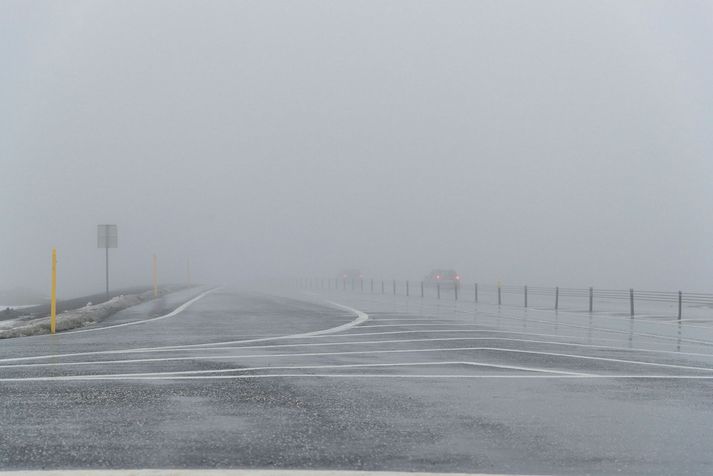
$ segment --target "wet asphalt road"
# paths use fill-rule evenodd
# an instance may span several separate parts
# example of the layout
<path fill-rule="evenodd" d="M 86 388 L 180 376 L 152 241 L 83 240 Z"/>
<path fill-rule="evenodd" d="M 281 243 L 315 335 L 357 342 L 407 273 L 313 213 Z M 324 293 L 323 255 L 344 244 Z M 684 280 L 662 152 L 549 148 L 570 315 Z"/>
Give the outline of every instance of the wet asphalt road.
<path fill-rule="evenodd" d="M 280 297 L 218 289 L 174 316 L 155 319 L 205 291 L 192 289 L 176 293 L 122 312 L 85 331 L 0 341 L 0 468 L 305 468 L 490 472 L 540 474 L 713 474 L 713 327 L 686 325 L 617 316 L 508 307 L 425 298 L 338 292 Z M 366 317 L 327 301 L 362 311 Z"/>

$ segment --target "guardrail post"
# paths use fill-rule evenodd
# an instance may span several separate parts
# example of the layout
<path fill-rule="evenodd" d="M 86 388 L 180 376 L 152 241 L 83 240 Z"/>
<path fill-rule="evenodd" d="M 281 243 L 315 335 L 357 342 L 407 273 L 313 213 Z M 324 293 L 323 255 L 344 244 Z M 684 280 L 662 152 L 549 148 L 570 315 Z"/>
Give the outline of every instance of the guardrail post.
<path fill-rule="evenodd" d="M 528 306 L 528 288 L 526 284 L 524 287 L 524 307 L 527 308 Z"/>
<path fill-rule="evenodd" d="M 682 292 L 680 291 L 678 291 L 678 320 L 680 321 L 682 318 Z"/>
<path fill-rule="evenodd" d="M 634 289 L 632 288 L 631 287 L 629 291 L 630 297 L 630 316 L 633 318 L 635 314 L 634 301 Z"/>
<path fill-rule="evenodd" d="M 593 311 L 593 287 L 590 287 L 589 290 L 589 313 L 592 313 Z"/>
<path fill-rule="evenodd" d="M 555 289 L 555 310 L 558 310 L 559 298 L 559 289 L 558 285 Z"/>
<path fill-rule="evenodd" d="M 474 285 L 474 302 L 477 303 L 478 303 L 478 285 L 476 282 Z"/>
<path fill-rule="evenodd" d="M 437 283 L 437 298 L 440 299 L 440 283 Z"/>
<path fill-rule="evenodd" d="M 406 280 L 406 295 L 408 298 L 409 294 L 409 282 L 410 281 Z"/>

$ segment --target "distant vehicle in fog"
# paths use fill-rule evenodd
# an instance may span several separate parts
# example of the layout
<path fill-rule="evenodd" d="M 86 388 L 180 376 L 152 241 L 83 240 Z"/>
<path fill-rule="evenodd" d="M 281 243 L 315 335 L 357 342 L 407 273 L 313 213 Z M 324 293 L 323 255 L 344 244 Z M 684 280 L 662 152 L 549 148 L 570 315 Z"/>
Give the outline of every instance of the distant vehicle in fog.
<path fill-rule="evenodd" d="M 356 269 L 345 269 L 340 272 L 338 276 L 339 281 L 352 285 L 354 285 L 363 279 L 363 275 L 360 270 Z"/>
<path fill-rule="evenodd" d="M 455 270 L 449 269 L 437 269 L 431 271 L 424 279 L 424 285 L 435 287 L 439 284 L 441 288 L 454 288 L 459 285 L 461 278 L 459 274 Z"/>

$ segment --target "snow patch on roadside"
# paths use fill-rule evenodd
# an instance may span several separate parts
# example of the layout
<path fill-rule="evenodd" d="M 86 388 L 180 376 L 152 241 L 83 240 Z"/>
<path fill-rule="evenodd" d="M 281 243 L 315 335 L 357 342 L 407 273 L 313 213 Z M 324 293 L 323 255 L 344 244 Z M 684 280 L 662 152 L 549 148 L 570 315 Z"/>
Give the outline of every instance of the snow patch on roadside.
<path fill-rule="evenodd" d="M 153 291 L 148 291 L 140 294 L 124 295 L 115 297 L 103 303 L 83 307 L 75 310 L 67 311 L 57 315 L 56 332 L 92 325 L 117 312 L 149 300 L 153 298 Z M 50 316 L 28 320 L 17 319 L 0 322 L 0 339 L 38 335 L 50 333 Z"/>

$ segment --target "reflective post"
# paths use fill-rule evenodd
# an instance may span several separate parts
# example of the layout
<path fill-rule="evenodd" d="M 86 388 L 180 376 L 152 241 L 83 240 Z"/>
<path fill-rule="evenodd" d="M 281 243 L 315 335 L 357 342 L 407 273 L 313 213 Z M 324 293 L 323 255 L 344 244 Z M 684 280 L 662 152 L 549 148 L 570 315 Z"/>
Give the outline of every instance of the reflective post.
<path fill-rule="evenodd" d="M 527 308 L 528 306 L 528 288 L 526 284 L 524 287 L 524 307 Z"/>
<path fill-rule="evenodd" d="M 559 298 L 559 287 L 556 287 L 555 290 L 555 310 L 558 310 Z"/>
<path fill-rule="evenodd" d="M 630 315 L 633 319 L 635 313 L 634 306 L 634 292 L 633 288 L 630 288 L 629 292 L 630 296 Z"/>
<path fill-rule="evenodd" d="M 454 298 L 456 302 L 458 300 L 459 284 L 456 280 L 454 287 Z"/>
<path fill-rule="evenodd" d="M 682 318 L 682 292 L 680 291 L 678 291 L 678 320 L 680 321 Z"/>
<path fill-rule="evenodd" d="M 154 254 L 152 258 L 152 275 L 153 289 L 153 293 L 154 297 L 158 297 L 157 273 L 157 256 Z"/>
<path fill-rule="evenodd" d="M 497 287 L 498 302 L 499 307 L 502 303 L 501 289 L 501 285 L 499 281 Z"/>
<path fill-rule="evenodd" d="M 592 313 L 593 311 L 593 287 L 590 287 L 589 290 L 589 313 Z"/>
<path fill-rule="evenodd" d="M 55 334 L 56 330 L 56 296 L 57 278 L 56 274 L 57 268 L 57 257 L 56 248 L 52 248 L 51 269 L 51 307 L 50 326 L 50 330 L 51 334 Z"/>
<path fill-rule="evenodd" d="M 474 302 L 477 303 L 478 303 L 478 285 L 476 282 L 474 285 Z"/>

